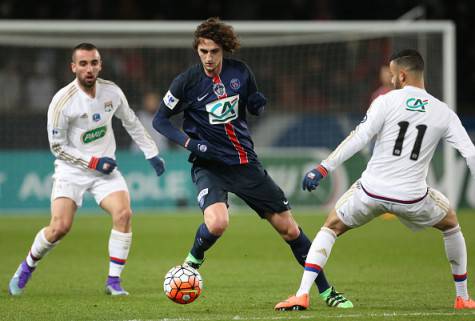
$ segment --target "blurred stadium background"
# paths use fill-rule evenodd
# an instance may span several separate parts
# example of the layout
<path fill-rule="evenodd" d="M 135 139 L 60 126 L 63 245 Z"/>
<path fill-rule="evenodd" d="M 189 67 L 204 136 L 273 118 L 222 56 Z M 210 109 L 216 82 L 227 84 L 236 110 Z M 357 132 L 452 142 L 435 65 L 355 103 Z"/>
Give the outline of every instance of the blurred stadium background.
<path fill-rule="evenodd" d="M 379 74 L 392 52 L 407 47 L 419 48 L 427 62 L 427 88 L 434 95 L 450 103 L 457 111 L 471 136 L 475 138 L 475 114 L 471 108 L 474 96 L 475 78 L 469 66 L 473 66 L 475 46 L 461 39 L 474 24 L 469 15 L 474 4 L 467 1 L 454 1 L 449 5 L 442 1 L 396 1 L 377 5 L 351 4 L 344 1 L 273 1 L 271 5 L 255 2 L 194 1 L 186 6 L 178 1 L 158 1 L 151 3 L 143 1 L 82 1 L 37 3 L 9 0 L 0 3 L 0 119 L 0 212 L 48 212 L 53 158 L 48 149 L 46 129 L 46 111 L 54 93 L 73 79 L 69 66 L 71 47 L 80 42 L 93 42 L 100 48 L 104 63 L 102 77 L 116 82 L 124 91 L 132 108 L 148 120 L 143 106 L 160 99 L 174 77 L 198 59 L 191 48 L 192 32 L 198 22 L 210 16 L 218 16 L 234 25 L 241 38 L 243 47 L 235 56 L 246 61 L 253 70 L 261 90 L 269 99 L 267 111 L 262 117 L 250 119 L 251 127 L 258 152 L 271 173 L 284 189 L 294 205 L 329 207 L 360 174 L 370 154 L 370 147 L 352 159 L 325 184 L 319 193 L 308 194 L 300 191 L 300 180 L 303 173 L 333 149 L 362 118 L 374 95 L 383 90 Z M 118 163 L 129 184 L 135 209 L 159 210 L 180 207 L 195 208 L 194 186 L 190 182 L 186 151 L 162 141 L 158 142 L 168 165 L 166 175 L 156 179 L 122 127 L 117 121 L 114 125 L 118 149 Z M 437 154 L 430 176 L 431 184 L 447 193 L 453 203 L 461 207 L 475 207 L 475 186 L 470 179 L 464 162 L 441 147 Z M 90 199 L 84 207 L 95 208 Z M 348 22 L 360 18 L 366 22 Z M 399 18 L 391 22 L 380 21 Z"/>

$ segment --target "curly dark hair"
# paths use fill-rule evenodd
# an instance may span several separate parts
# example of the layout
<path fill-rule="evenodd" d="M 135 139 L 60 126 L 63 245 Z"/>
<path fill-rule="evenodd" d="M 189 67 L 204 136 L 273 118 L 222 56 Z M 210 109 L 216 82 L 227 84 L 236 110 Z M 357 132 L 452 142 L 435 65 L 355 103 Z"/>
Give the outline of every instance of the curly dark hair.
<path fill-rule="evenodd" d="M 196 51 L 200 42 L 200 38 L 204 38 L 212 40 L 216 43 L 222 47 L 225 52 L 234 53 L 240 47 L 240 43 L 237 35 L 234 30 L 232 26 L 224 23 L 217 17 L 209 18 L 198 26 L 194 33 L 194 38 L 193 47 Z"/>

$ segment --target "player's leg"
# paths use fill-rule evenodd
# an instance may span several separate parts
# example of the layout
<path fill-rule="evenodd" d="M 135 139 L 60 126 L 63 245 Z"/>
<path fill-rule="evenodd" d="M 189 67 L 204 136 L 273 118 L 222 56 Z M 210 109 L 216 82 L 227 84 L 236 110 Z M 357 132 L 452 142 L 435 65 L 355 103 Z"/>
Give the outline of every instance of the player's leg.
<path fill-rule="evenodd" d="M 475 309 L 475 301 L 469 297 L 467 285 L 467 253 L 465 240 L 457 219 L 455 211 L 453 209 L 449 209 L 446 216 L 441 221 L 434 225 L 434 227 L 442 231 L 447 258 L 451 267 L 456 291 L 456 298 L 454 306 L 457 309 Z M 448 201 L 446 204 L 448 207 Z"/>
<path fill-rule="evenodd" d="M 266 218 L 282 237 L 289 245 L 293 253 L 299 264 L 305 267 L 305 262 L 312 243 L 298 225 L 292 215 L 290 211 L 286 211 L 278 214 L 267 214 Z M 321 297 L 327 302 L 328 306 L 343 308 L 349 308 L 353 307 L 352 303 L 335 290 L 333 286 L 330 286 L 322 269 L 318 274 L 314 280 L 318 288 Z"/>
<path fill-rule="evenodd" d="M 229 224 L 229 217 L 226 204 L 222 202 L 218 202 L 206 207 L 203 214 L 204 216 L 204 222 L 199 226 L 195 235 L 194 242 L 189 254 L 186 259 L 185 263 L 195 268 L 199 268 L 204 260 L 205 252 L 213 246 L 219 238 L 225 231 Z"/>
<path fill-rule="evenodd" d="M 357 182 L 338 200 L 334 210 L 330 213 L 321 229 L 317 234 L 313 241 L 307 256 L 300 286 L 295 296 L 292 296 L 288 299 L 279 303 L 275 307 L 276 310 L 299 310 L 303 308 L 302 302 L 308 302 L 309 294 L 312 284 L 323 269 L 327 261 L 337 237 L 350 229 L 363 225 L 370 221 L 376 216 L 385 212 L 384 207 L 380 206 L 377 201 L 370 198 L 363 192 L 359 183 Z M 327 305 L 332 306 L 344 304 L 345 307 L 350 308 L 354 305 L 335 290 L 332 295 L 326 298 Z"/>
<path fill-rule="evenodd" d="M 64 197 L 60 197 L 53 200 L 51 207 L 51 217 L 50 224 L 38 232 L 34 240 L 30 250 L 25 260 L 20 265 L 9 283 L 9 291 L 11 295 L 21 295 L 33 272 L 36 268 L 40 260 L 58 244 L 60 239 L 68 233 L 72 225 L 74 215 L 77 209 L 76 202 L 69 198 Z"/>
<path fill-rule="evenodd" d="M 108 247 L 109 251 L 109 272 L 106 284 L 106 293 L 114 296 L 127 295 L 129 293 L 122 288 L 120 276 L 125 266 L 130 250 L 132 239 L 131 225 L 132 213 L 130 205 L 130 199 L 128 191 L 123 190 L 111 193 L 100 202 L 100 206 L 111 215 L 112 221 L 112 229 L 110 234 Z"/>
<path fill-rule="evenodd" d="M 205 252 L 210 249 L 224 232 L 228 226 L 229 222 L 229 217 L 227 207 L 227 193 L 223 188 L 223 178 L 221 177 L 219 169 L 208 169 L 206 166 L 194 165 L 192 169 L 192 179 L 196 186 L 198 193 L 197 198 L 199 206 L 203 212 L 204 222 L 197 229 L 192 246 L 190 251 L 185 259 L 185 264 L 189 265 L 194 268 L 199 268 L 204 260 Z M 222 175 L 227 175 L 225 170 Z"/>
<path fill-rule="evenodd" d="M 343 233 L 349 229 L 337 216 L 334 209 L 328 217 L 324 226 L 317 234 L 308 251 L 304 265 L 304 271 L 299 289 L 296 294 L 287 300 L 276 305 L 276 310 L 300 310 L 308 308 L 309 304 L 309 293 L 313 283 L 317 281 L 319 276 L 323 275 L 323 268 L 331 252 L 332 247 L 335 242 L 338 235 Z M 326 302 L 328 306 L 344 308 L 353 308 L 352 302 L 345 298 L 342 294 L 337 292 L 333 287 L 330 287 L 320 295 Z"/>

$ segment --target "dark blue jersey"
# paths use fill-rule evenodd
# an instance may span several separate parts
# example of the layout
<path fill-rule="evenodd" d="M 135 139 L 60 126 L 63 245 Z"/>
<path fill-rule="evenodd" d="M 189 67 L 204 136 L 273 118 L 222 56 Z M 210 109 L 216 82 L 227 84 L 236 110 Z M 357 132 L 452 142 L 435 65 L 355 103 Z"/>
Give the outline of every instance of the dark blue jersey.
<path fill-rule="evenodd" d="M 183 112 L 184 119 L 183 124 L 183 130 L 192 139 L 206 140 L 220 151 L 221 157 L 220 161 L 229 165 L 244 164 L 258 160 L 253 148 L 254 145 L 250 135 L 246 119 L 246 105 L 253 105 L 253 98 L 248 98 L 256 96 L 257 88 L 254 76 L 246 64 L 238 60 L 224 58 L 220 75 L 213 77 L 208 77 L 205 73 L 201 64 L 194 65 L 174 79 L 160 106 L 160 111 L 155 118 L 168 117 Z M 187 137 L 179 135 L 170 135 L 170 129 L 157 119 L 155 128 L 168 137 L 183 145 Z"/>

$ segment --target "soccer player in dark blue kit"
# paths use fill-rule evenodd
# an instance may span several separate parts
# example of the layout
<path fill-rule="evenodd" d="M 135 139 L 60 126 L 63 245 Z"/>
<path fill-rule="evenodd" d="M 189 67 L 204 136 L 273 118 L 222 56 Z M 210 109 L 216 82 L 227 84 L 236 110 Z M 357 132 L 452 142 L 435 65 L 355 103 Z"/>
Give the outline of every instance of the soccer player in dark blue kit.
<path fill-rule="evenodd" d="M 205 251 L 211 247 L 225 231 L 229 224 L 228 203 L 228 192 L 232 192 L 242 199 L 262 218 L 266 219 L 289 245 L 298 262 L 303 265 L 311 244 L 292 216 L 289 203 L 280 187 L 274 182 L 260 163 L 254 150 L 246 119 L 246 113 L 257 115 L 262 113 L 266 104 L 266 98 L 258 90 L 254 76 L 250 69 L 244 62 L 224 57 L 224 52 L 232 53 L 239 48 L 239 42 L 233 28 L 216 18 L 210 18 L 199 25 L 194 34 L 194 47 L 202 62 L 192 66 L 175 78 L 163 99 L 159 110 L 154 119 L 153 125 L 156 130 L 173 141 L 191 151 L 189 159 L 192 164 L 192 179 L 197 188 L 197 199 L 205 221 L 198 228 L 192 248 L 184 263 L 198 269 L 203 262 Z M 323 273 L 319 273 L 316 282 L 321 296 L 330 307 L 351 308 L 353 304 L 329 285 Z M 183 132 L 171 124 L 170 117 L 183 112 Z"/>

